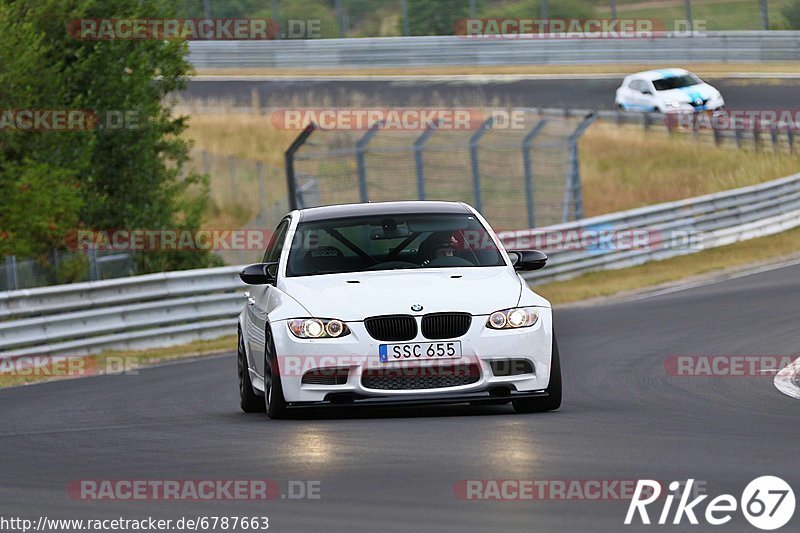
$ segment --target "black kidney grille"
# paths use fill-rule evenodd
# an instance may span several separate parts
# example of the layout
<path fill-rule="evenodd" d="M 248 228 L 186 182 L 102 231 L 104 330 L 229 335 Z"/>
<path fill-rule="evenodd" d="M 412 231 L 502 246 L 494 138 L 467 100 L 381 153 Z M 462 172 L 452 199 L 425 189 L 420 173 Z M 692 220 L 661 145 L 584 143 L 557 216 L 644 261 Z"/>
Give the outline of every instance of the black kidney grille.
<path fill-rule="evenodd" d="M 454 338 L 462 336 L 467 332 L 471 324 L 472 316 L 467 313 L 437 313 L 425 315 L 422 319 L 422 332 L 423 336 L 429 339 L 441 339 Z"/>
<path fill-rule="evenodd" d="M 417 327 L 416 320 L 411 315 L 388 315 L 384 316 L 370 317 L 363 321 L 368 332 L 374 339 L 384 341 L 405 341 L 414 339 L 417 334 Z"/>
<path fill-rule="evenodd" d="M 361 382 L 365 388 L 383 390 L 411 390 L 444 388 L 460 386 L 476 383 L 480 378 L 480 370 L 477 364 L 469 364 L 444 367 L 415 367 L 367 369 L 362 374 Z"/>

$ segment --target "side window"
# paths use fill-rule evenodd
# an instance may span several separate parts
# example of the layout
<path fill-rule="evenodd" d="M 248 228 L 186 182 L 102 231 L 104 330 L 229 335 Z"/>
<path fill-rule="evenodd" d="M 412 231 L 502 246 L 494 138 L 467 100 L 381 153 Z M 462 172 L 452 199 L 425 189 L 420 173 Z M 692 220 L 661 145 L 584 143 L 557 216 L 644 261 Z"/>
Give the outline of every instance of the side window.
<path fill-rule="evenodd" d="M 629 85 L 630 89 L 641 93 L 644 88 L 644 83 L 639 80 L 634 80 Z"/>
<path fill-rule="evenodd" d="M 280 260 L 280 256 L 283 249 L 286 235 L 289 225 L 289 220 L 285 219 L 278 225 L 266 250 L 262 261 L 263 263 L 272 262 L 276 262 Z"/>

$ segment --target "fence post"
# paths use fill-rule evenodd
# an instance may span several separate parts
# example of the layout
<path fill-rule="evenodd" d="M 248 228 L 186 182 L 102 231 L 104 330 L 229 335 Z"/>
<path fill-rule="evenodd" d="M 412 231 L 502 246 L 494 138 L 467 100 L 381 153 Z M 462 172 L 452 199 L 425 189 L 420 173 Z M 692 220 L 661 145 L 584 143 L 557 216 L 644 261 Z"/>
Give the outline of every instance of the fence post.
<path fill-rule="evenodd" d="M 525 135 L 521 144 L 523 158 L 526 200 L 528 228 L 535 228 L 535 207 L 534 186 L 531 157 L 530 151 L 531 151 L 534 138 L 541 132 L 548 122 L 548 119 L 543 119 Z"/>
<path fill-rule="evenodd" d="M 773 147 L 773 152 L 777 153 L 779 150 L 779 146 L 778 133 L 777 128 L 774 122 L 771 125 L 770 135 Z"/>
<path fill-rule="evenodd" d="M 436 123 L 430 123 L 423 132 L 415 140 L 413 146 L 417 183 L 418 199 L 424 201 L 426 197 L 423 152 L 424 145 L 427 141 L 435 132 L 438 126 L 438 122 Z"/>
<path fill-rule="evenodd" d="M 792 127 L 791 123 L 787 128 L 787 140 L 789 152 L 791 154 L 795 153 L 794 152 L 794 132 L 792 128 Z"/>
<path fill-rule="evenodd" d="M 89 264 L 89 281 L 97 281 L 99 278 L 98 262 L 97 261 L 96 250 L 94 247 L 90 247 L 87 251 L 87 257 Z"/>
<path fill-rule="evenodd" d="M 737 149 L 741 149 L 742 139 L 742 128 L 738 126 L 735 126 L 735 137 L 736 141 Z"/>
<path fill-rule="evenodd" d="M 481 139 L 491 128 L 493 121 L 493 117 L 488 117 L 483 123 L 476 133 L 471 136 L 469 141 L 472 176 L 473 195 L 476 208 L 478 212 L 482 212 L 482 200 L 480 180 L 480 174 L 478 154 L 478 145 Z"/>
<path fill-rule="evenodd" d="M 569 167 L 563 214 L 563 222 L 569 221 L 570 207 L 574 205 L 574 220 L 583 219 L 582 187 L 581 183 L 578 148 L 577 144 L 580 137 L 591 124 L 596 120 L 597 116 L 593 112 L 586 115 L 570 136 L 568 149 L 569 155 Z"/>
<path fill-rule="evenodd" d="M 236 177 L 236 160 L 231 154 L 228 158 L 228 167 L 231 191 L 234 203 L 238 202 L 238 197 Z"/>
<path fill-rule="evenodd" d="M 16 258 L 13 254 L 5 257 L 6 268 L 7 286 L 7 290 L 14 290 L 18 288 L 18 282 L 16 268 Z"/>
<path fill-rule="evenodd" d="M 50 277 L 52 284 L 58 284 L 58 272 L 60 265 L 60 256 L 59 252 L 57 248 L 53 248 L 51 254 L 51 271 L 52 275 Z"/>
<path fill-rule="evenodd" d="M 285 168 L 287 183 L 288 210 L 292 211 L 297 209 L 297 190 L 294 166 L 294 157 L 297 151 L 304 145 L 308 138 L 317 127 L 312 121 L 305 128 L 291 144 L 284 154 Z"/>
<path fill-rule="evenodd" d="M 258 212 L 256 218 L 256 222 L 259 226 L 263 226 L 265 221 L 265 211 L 266 195 L 265 190 L 266 188 L 263 162 L 259 161 L 256 164 L 256 171 L 258 183 Z"/>
<path fill-rule="evenodd" d="M 716 120 L 712 120 L 711 122 L 713 135 L 715 144 L 716 146 L 720 146 L 722 143 L 722 136 L 717 126 Z"/>
<path fill-rule="evenodd" d="M 255 87 L 251 89 L 251 108 L 253 113 L 257 115 L 261 115 L 261 111 L 260 96 L 258 91 Z"/>
<path fill-rule="evenodd" d="M 364 203 L 368 202 L 368 193 L 366 172 L 365 155 L 368 143 L 376 135 L 384 121 L 378 121 L 372 125 L 368 131 L 356 142 L 356 156 L 359 186 L 359 194 L 360 202 Z"/>
<path fill-rule="evenodd" d="M 691 0 L 685 0 L 684 4 L 685 18 L 688 24 L 688 28 L 690 33 L 690 35 L 694 35 L 693 26 L 692 12 L 691 5 Z"/>

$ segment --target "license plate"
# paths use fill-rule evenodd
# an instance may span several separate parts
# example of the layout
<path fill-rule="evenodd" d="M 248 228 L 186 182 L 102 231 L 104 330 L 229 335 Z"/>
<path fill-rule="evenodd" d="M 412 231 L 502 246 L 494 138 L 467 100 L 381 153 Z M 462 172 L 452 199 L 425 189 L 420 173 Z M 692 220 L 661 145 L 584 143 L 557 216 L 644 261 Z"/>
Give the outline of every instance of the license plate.
<path fill-rule="evenodd" d="M 451 341 L 447 342 L 417 343 L 391 344 L 383 344 L 379 345 L 379 351 L 380 361 L 384 363 L 397 361 L 420 360 L 445 359 L 456 359 L 461 358 L 462 354 L 461 345 L 460 341 Z"/>

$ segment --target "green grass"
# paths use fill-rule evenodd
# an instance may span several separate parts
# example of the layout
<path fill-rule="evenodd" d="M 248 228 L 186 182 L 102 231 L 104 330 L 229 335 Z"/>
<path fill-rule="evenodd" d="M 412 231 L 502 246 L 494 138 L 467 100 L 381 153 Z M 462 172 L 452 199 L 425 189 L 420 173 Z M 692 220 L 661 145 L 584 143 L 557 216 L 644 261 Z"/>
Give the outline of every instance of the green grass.
<path fill-rule="evenodd" d="M 726 30 L 762 30 L 759 0 L 692 0 L 692 17 L 694 21 L 706 21 L 704 29 L 709 31 Z M 649 1 L 633 1 L 628 2 L 618 1 L 617 18 L 644 18 L 655 19 L 665 22 L 667 31 L 674 29 L 674 20 L 685 20 L 684 2 L 680 0 L 666 2 L 657 0 Z M 787 0 L 768 0 L 768 10 L 770 29 L 788 29 L 788 23 L 781 12 Z M 606 2 L 596 8 L 598 15 L 609 16 L 610 10 Z"/>

